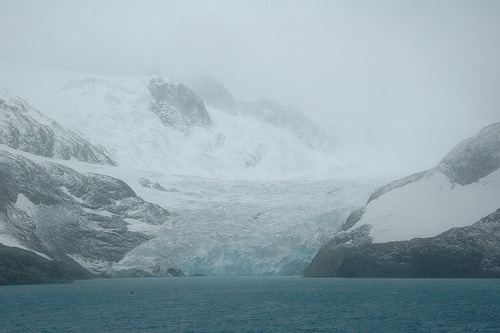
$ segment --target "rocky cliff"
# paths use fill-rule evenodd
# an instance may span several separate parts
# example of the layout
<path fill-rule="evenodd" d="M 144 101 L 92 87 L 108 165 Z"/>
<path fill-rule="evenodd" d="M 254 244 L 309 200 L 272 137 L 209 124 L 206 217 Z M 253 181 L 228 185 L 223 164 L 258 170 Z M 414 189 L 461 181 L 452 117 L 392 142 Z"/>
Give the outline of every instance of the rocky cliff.
<path fill-rule="evenodd" d="M 97 174 L 83 174 L 64 166 L 50 162 L 36 163 L 27 158 L 0 150 L 0 231 L 0 244 L 27 250 L 46 259 L 55 260 L 48 263 L 41 259 L 17 251 L 9 250 L 9 256 L 13 258 L 18 255 L 25 257 L 27 261 L 45 268 L 48 275 L 55 270 L 68 267 L 67 262 L 80 264 L 87 273 L 108 275 L 111 264 L 120 261 L 127 252 L 153 237 L 150 226 L 160 227 L 170 223 L 170 213 L 164 209 L 139 198 L 131 188 L 122 181 L 111 177 Z M 121 272 L 122 276 L 127 276 L 127 272 Z"/>
<path fill-rule="evenodd" d="M 182 84 L 169 79 L 155 78 L 150 80 L 148 87 L 152 97 L 150 109 L 158 115 L 164 124 L 182 131 L 188 131 L 192 126 L 199 125 L 211 126 L 211 121 L 203 102 L 193 91 Z"/>
<path fill-rule="evenodd" d="M 401 241 L 382 243 L 372 243 L 368 237 L 366 228 L 360 228 L 350 233 L 341 233 L 324 245 L 303 273 L 305 277 L 343 277 L 366 278 L 370 277 L 415 278 L 500 278 L 500 209 L 468 227 L 454 228 L 434 237 L 424 238 L 415 238 L 408 241 Z"/>

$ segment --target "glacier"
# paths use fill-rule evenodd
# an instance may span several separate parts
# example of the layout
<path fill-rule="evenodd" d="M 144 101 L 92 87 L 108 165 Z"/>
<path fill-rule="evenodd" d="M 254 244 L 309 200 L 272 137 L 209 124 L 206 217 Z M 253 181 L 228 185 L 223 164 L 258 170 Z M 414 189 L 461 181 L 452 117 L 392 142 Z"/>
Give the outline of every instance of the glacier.
<path fill-rule="evenodd" d="M 96 221 L 119 221 L 119 234 L 140 243 L 111 258 L 94 250 L 92 257 L 82 251 L 64 254 L 93 273 L 116 277 L 146 275 L 169 275 L 173 268 L 179 268 L 188 275 L 262 275 L 267 274 L 299 275 L 323 243 L 335 234 L 349 213 L 365 203 L 365 197 L 386 180 L 354 177 L 349 164 L 332 146 L 333 139 L 328 137 L 309 121 L 304 129 L 297 128 L 298 111 L 266 102 L 266 119 L 261 119 L 250 111 L 221 110 L 208 104 L 202 108 L 187 86 L 182 86 L 182 91 L 170 96 L 185 98 L 183 103 L 154 100 L 151 91 L 151 82 L 168 82 L 161 89 L 180 89 L 176 81 L 152 75 L 137 78 L 100 76 L 36 68 L 21 64 L 7 63 L 0 67 L 0 89 L 3 95 L 22 99 L 27 108 L 43 115 L 46 123 L 57 124 L 58 128 L 98 147 L 114 163 L 98 163 L 73 156 L 64 159 L 60 156 L 36 155 L 36 151 L 0 144 L 0 150 L 26 159 L 39 166 L 55 179 L 58 190 L 85 219 L 89 216 Z M 101 175 L 122 181 L 140 198 L 169 212 L 168 222 L 158 222 L 145 216 L 134 218 L 133 206 L 128 206 L 126 214 L 86 202 L 86 196 L 66 185 L 86 187 L 78 182 L 88 178 L 99 182 Z M 196 107 L 190 117 L 203 117 L 202 121 L 179 117 L 179 108 L 190 107 L 192 101 Z M 0 230 L 1 238 L 10 244 L 26 248 L 25 243 Z M 99 224 L 90 232 L 112 234 L 115 226 Z M 17 210 L 30 215 L 30 206 L 20 194 Z M 271 107 L 279 112 L 276 119 L 270 119 Z M 293 111 L 291 119 L 284 117 L 289 110 Z M 50 226 L 50 221 L 41 221 L 45 228 Z M 183 124 L 170 123 L 178 118 Z M 87 223 L 84 228 L 92 228 L 93 223 Z M 315 149 L 326 145 L 329 149 Z"/>

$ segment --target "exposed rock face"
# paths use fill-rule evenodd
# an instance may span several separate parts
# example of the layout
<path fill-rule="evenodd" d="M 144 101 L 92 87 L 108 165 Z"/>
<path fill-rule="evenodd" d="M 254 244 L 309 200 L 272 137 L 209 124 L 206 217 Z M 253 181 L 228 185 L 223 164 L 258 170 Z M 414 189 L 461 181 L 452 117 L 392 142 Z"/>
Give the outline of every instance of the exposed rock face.
<path fill-rule="evenodd" d="M 463 185 L 473 183 L 486 176 L 500 167 L 500 121 L 484 128 L 475 136 L 463 141 L 450 152 L 445 157 L 439 164 L 437 169 L 444 173 L 454 182 Z"/>
<path fill-rule="evenodd" d="M 435 168 L 395 181 L 373 192 L 365 206 L 353 212 L 347 219 L 338 235 L 322 247 L 305 271 L 303 275 L 313 277 L 500 277 L 500 209 L 491 214 L 491 210 L 500 208 L 498 170 L 500 166 L 500 122 L 486 127 L 473 137 L 459 143 Z M 433 233 L 426 237 L 414 238 L 398 235 L 406 229 L 427 233 L 423 228 L 442 231 Z M 471 221 L 461 221 L 460 227 L 446 230 L 457 225 L 457 221 L 472 211 L 477 215 L 486 207 L 490 209 Z M 414 216 L 426 217 L 434 222 L 430 223 Z M 380 241 L 381 237 L 389 237 L 389 241 Z M 473 225 L 480 217 L 490 214 Z M 420 213 L 430 209 L 430 214 Z M 391 231 L 390 227 L 400 232 Z"/>
<path fill-rule="evenodd" d="M 26 250 L 14 247 L 8 247 L 0 244 L 0 285 L 21 284 L 56 283 L 63 283 L 70 282 L 76 279 L 87 279 L 92 277 L 92 274 L 74 262 L 69 257 L 62 260 L 50 260 L 40 256 L 31 251 Z"/>
<path fill-rule="evenodd" d="M 154 189 L 160 191 L 167 191 L 167 189 L 166 189 L 157 182 L 153 182 L 148 179 L 144 178 L 139 178 L 138 181 L 141 186 Z"/>
<path fill-rule="evenodd" d="M 103 148 L 92 144 L 80 135 L 74 132 L 65 129 L 56 122 L 44 116 L 37 110 L 21 99 L 12 97 L 9 99 L 4 99 L 0 98 L 0 144 L 4 144 L 14 149 L 17 149 L 37 155 L 68 160 L 72 158 L 85 162 L 99 164 L 115 165 L 115 162 L 111 159 Z"/>
<path fill-rule="evenodd" d="M 367 225 L 354 231 L 340 234 L 323 246 L 304 272 L 305 277 L 354 277 L 358 278 L 375 277 L 397 278 L 401 277 L 424 278 L 500 278 L 500 209 L 470 226 L 452 229 L 434 237 L 426 238 L 416 238 L 408 241 L 381 243 L 372 243 L 366 233 Z"/>
<path fill-rule="evenodd" d="M 324 133 L 319 126 L 303 114 L 297 109 L 291 106 L 284 106 L 273 102 L 265 98 L 261 98 L 253 103 L 236 102 L 236 107 L 239 114 L 246 115 L 250 115 L 262 121 L 281 128 L 285 128 L 292 132 L 302 143 L 309 147 L 325 151 L 330 151 L 334 148 L 334 143 L 333 139 Z"/>
<path fill-rule="evenodd" d="M 235 102 L 233 97 L 225 87 L 221 84 L 213 79 L 209 78 L 204 78 L 197 81 L 193 84 L 193 89 L 196 94 L 201 97 L 205 104 L 212 107 L 228 113 L 235 115 L 236 113 L 236 109 Z"/>
<path fill-rule="evenodd" d="M 192 90 L 183 85 L 172 80 L 167 80 L 160 78 L 150 79 L 148 87 L 152 97 L 151 110 L 158 115 L 164 124 L 182 131 L 187 131 L 195 125 L 211 125 L 211 121 L 203 102 Z"/>
<path fill-rule="evenodd" d="M 154 236 L 149 233 L 130 230 L 130 225 L 151 226 L 169 223 L 169 212 L 138 197 L 130 187 L 122 181 L 108 176 L 93 174 L 81 174 L 72 169 L 52 163 L 37 164 L 24 157 L 0 151 L 0 227 L 0 236 L 7 235 L 18 241 L 21 246 L 46 255 L 54 259 L 72 258 L 95 274 L 106 274 L 110 265 L 122 259 L 125 253 Z"/>
<path fill-rule="evenodd" d="M 365 207 L 363 207 L 356 210 L 351 213 L 343 224 L 341 228 L 342 231 L 345 231 L 349 229 L 357 223 L 361 218 L 365 211 Z"/>
<path fill-rule="evenodd" d="M 246 151 L 242 152 L 241 155 L 243 159 L 243 165 L 245 168 L 254 167 L 258 165 L 262 160 L 264 153 L 265 155 L 265 150 L 264 146 L 260 145 L 257 148 L 250 152 Z"/>
<path fill-rule="evenodd" d="M 374 200 L 375 200 L 384 194 L 395 189 L 402 187 L 408 184 L 413 183 L 420 180 L 433 171 L 432 169 L 427 171 L 420 172 L 395 181 L 390 183 L 378 189 L 371 194 L 368 200 L 367 204 Z M 357 221 L 361 218 L 362 214 L 359 214 Z M 355 224 L 353 223 L 351 226 Z"/>
<path fill-rule="evenodd" d="M 184 277 L 185 275 L 182 271 L 182 270 L 174 268 L 169 268 L 167 271 L 168 275 L 172 277 Z"/>

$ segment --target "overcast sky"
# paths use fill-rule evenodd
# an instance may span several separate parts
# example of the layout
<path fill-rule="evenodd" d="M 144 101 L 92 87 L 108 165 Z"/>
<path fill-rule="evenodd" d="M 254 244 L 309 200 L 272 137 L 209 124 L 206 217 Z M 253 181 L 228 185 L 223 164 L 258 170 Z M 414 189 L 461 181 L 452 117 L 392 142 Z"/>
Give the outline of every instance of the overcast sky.
<path fill-rule="evenodd" d="M 417 171 L 434 166 L 449 149 L 487 124 L 500 120 L 500 1 L 254 1 L 35 1 L 0 1 L 0 59 L 25 61 L 55 68 L 89 73 L 125 76 L 159 73 L 181 80 L 196 75 L 209 75 L 222 82 L 237 99 L 248 100 L 264 96 L 281 103 L 295 105 L 337 137 L 363 159 L 398 172 Z"/>

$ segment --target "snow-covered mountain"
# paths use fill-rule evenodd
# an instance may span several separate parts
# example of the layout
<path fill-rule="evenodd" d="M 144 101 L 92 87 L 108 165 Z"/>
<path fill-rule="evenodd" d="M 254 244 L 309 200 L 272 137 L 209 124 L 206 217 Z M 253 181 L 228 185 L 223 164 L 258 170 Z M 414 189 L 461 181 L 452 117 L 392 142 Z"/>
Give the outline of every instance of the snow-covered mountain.
<path fill-rule="evenodd" d="M 304 140 L 304 136 L 296 134 L 301 131 L 299 121 L 290 122 L 291 116 L 277 105 L 276 122 L 256 116 L 243 116 L 251 111 L 232 114 L 205 104 L 194 92 L 182 84 L 170 79 L 153 76 L 124 78 L 64 72 L 7 63 L 0 67 L 0 87 L 19 97 L 67 130 L 78 132 L 92 143 L 102 145 L 117 165 L 146 170 L 210 177 L 216 176 L 224 178 L 289 178 L 296 174 L 324 172 L 344 169 L 344 161 L 334 154 L 326 152 L 314 143 L 316 138 Z M 304 116 L 303 131 L 308 134 L 313 123 Z"/>
<path fill-rule="evenodd" d="M 379 182 L 373 181 L 326 180 L 308 175 L 343 170 L 338 157 L 304 142 L 291 127 L 247 114 L 233 113 L 207 105 L 189 88 L 173 80 L 156 76 L 121 78 L 78 74 L 9 64 L 0 67 L 1 108 L 0 118 L 0 249 L 5 260 L 0 262 L 0 275 L 10 277 L 1 283 L 23 283 L 60 281 L 97 275 L 113 276 L 180 275 L 179 269 L 188 274 L 220 275 L 225 274 L 299 274 L 325 240 L 335 234 L 344 219 Z M 12 262 L 23 262 L 15 267 L 12 271 Z"/>
<path fill-rule="evenodd" d="M 306 276 L 456 276 L 500 276 L 500 235 L 499 231 L 500 185 L 500 121 L 484 128 L 476 135 L 460 143 L 434 168 L 391 183 L 374 192 L 364 207 L 350 215 L 343 226 L 343 231 L 337 235 L 320 250 L 305 272 Z"/>
<path fill-rule="evenodd" d="M 293 106 L 284 106 L 265 98 L 261 98 L 250 103 L 236 100 L 223 85 L 211 78 L 204 78 L 195 81 L 192 85 L 194 90 L 204 101 L 207 105 L 223 111 L 230 114 L 242 116 L 262 122 L 290 132 L 304 145 L 317 150 L 328 152 L 332 152 L 335 147 L 335 139 L 326 133 L 315 123 L 302 112 Z"/>
<path fill-rule="evenodd" d="M 131 188 L 119 179 L 97 174 L 81 174 L 70 168 L 50 162 L 37 163 L 20 155 L 0 150 L 0 193 L 0 243 L 4 245 L 29 250 L 45 258 L 74 263 L 90 262 L 103 264 L 121 259 L 125 253 L 152 237 L 152 231 L 170 222 L 170 213 L 163 208 L 140 199 Z"/>
<path fill-rule="evenodd" d="M 226 180 L 171 175 L 144 171 L 133 171 L 118 167 L 93 165 L 76 161 L 60 161 L 3 148 L 0 164 L 2 182 L 0 192 L 9 194 L 4 198 L 4 210 L 0 211 L 0 243 L 31 251 L 58 260 L 70 258 L 94 274 L 116 276 L 168 275 L 171 268 L 179 268 L 187 274 L 222 275 L 299 274 L 325 240 L 336 232 L 347 215 L 373 188 L 374 182 L 367 184 L 350 181 L 320 180 L 315 181 L 297 180 L 280 181 Z"/>

